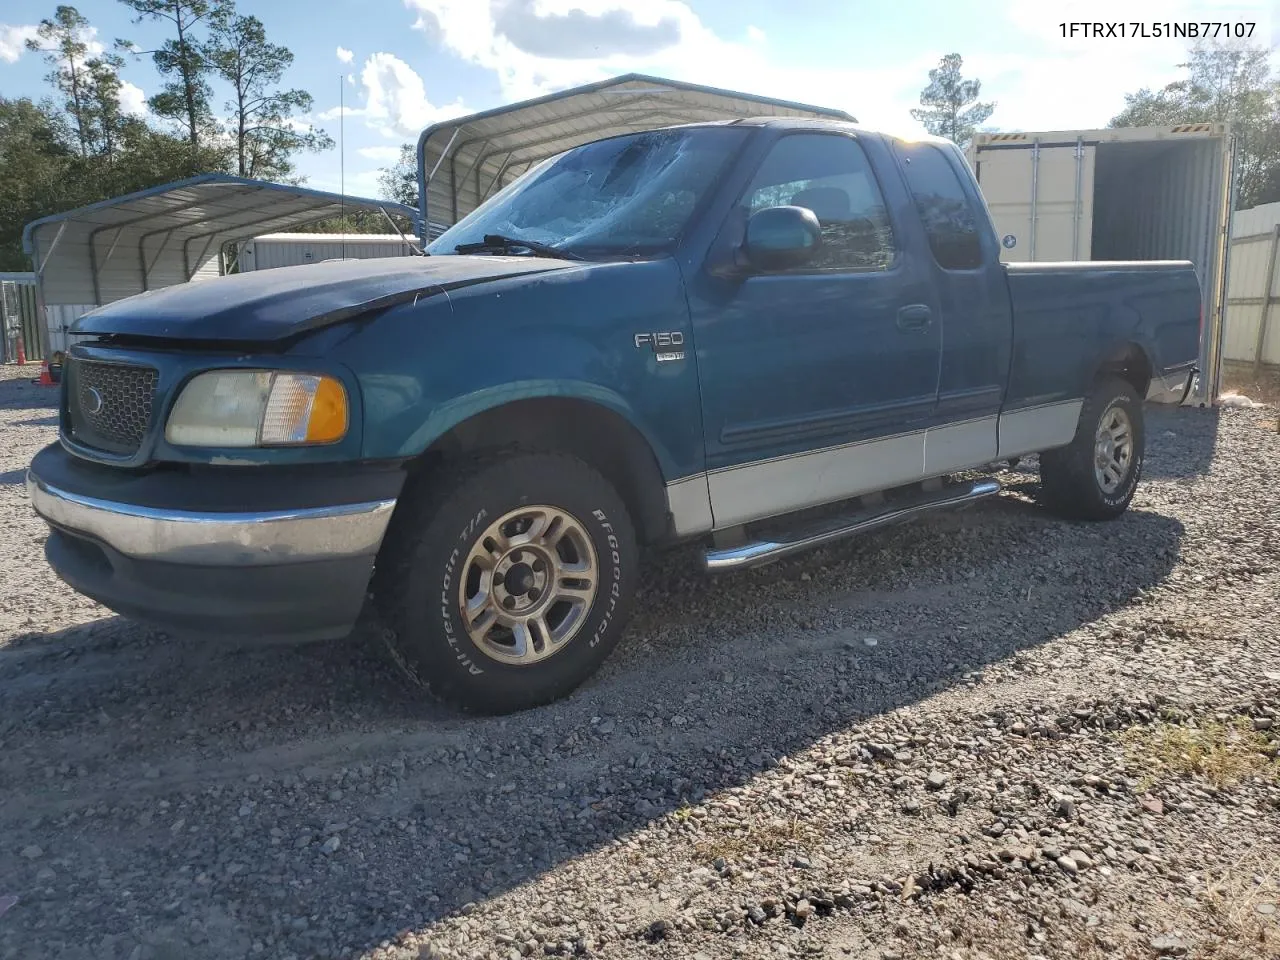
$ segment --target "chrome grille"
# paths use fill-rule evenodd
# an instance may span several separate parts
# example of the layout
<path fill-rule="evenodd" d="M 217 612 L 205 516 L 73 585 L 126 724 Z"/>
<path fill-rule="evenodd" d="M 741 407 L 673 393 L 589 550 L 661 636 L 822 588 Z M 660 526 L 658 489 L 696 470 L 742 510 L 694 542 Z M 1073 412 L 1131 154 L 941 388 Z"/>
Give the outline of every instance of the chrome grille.
<path fill-rule="evenodd" d="M 71 438 L 82 444 L 120 455 L 130 455 L 138 450 L 151 423 L 153 399 L 158 375 L 156 370 L 148 367 L 70 358 L 63 373 L 67 380 L 68 416 Z"/>

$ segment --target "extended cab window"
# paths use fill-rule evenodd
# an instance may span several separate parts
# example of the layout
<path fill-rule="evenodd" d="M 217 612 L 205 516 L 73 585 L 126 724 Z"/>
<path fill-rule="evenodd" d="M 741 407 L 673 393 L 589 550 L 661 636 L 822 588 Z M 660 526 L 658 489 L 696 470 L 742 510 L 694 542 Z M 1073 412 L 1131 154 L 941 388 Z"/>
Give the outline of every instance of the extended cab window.
<path fill-rule="evenodd" d="M 945 155 L 934 145 L 898 143 L 896 147 L 909 188 L 926 231 L 933 256 L 943 269 L 958 270 L 978 268 L 983 263 L 977 213 L 964 191 L 960 179 Z"/>
<path fill-rule="evenodd" d="M 886 269 L 894 259 L 894 238 L 883 197 L 861 146 L 849 137 L 831 134 L 800 134 L 785 136 L 777 142 L 763 162 L 743 200 L 748 215 L 770 206 L 793 205 L 811 209 L 822 227 L 823 243 L 815 258 L 802 269 Z"/>

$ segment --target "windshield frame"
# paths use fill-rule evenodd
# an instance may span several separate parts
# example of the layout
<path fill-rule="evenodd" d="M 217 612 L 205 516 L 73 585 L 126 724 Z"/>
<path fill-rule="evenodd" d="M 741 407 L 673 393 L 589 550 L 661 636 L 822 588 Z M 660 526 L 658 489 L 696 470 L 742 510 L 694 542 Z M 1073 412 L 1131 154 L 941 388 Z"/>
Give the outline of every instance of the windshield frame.
<path fill-rule="evenodd" d="M 425 248 L 430 255 L 459 255 L 454 247 L 473 241 L 474 225 L 488 215 L 491 209 L 527 188 L 550 168 L 574 153 L 622 139 L 632 139 L 664 132 L 687 132 L 695 137 L 705 131 L 733 131 L 713 134 L 727 140 L 717 168 L 710 173 L 689 212 L 672 237 L 659 243 L 629 244 L 567 243 L 549 245 L 573 254 L 575 259 L 607 261 L 647 259 L 671 255 L 678 250 L 715 198 L 727 174 L 732 170 L 750 139 L 754 128 L 731 123 L 709 122 L 630 131 L 580 144 L 541 160 L 448 228 Z M 547 241 L 540 237 L 529 237 L 545 245 Z"/>

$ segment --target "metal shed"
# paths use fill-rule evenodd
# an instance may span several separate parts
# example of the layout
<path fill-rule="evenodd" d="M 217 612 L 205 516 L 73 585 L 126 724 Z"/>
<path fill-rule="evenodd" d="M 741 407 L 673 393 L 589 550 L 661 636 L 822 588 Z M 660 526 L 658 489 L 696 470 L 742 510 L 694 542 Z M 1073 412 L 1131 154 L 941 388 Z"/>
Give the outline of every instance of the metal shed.
<path fill-rule="evenodd" d="M 767 116 L 788 116 L 855 121 L 843 111 L 636 74 L 627 75 L 439 123 L 422 131 L 417 144 L 420 214 L 432 238 L 480 205 L 488 197 L 534 165 L 572 147 L 604 137 L 677 124 Z"/>
<path fill-rule="evenodd" d="M 56 214 L 27 224 L 23 236 L 24 249 L 32 257 L 37 280 L 37 293 L 46 318 L 49 351 L 66 348 L 66 332 L 75 319 L 95 307 L 149 290 L 219 275 L 226 271 L 225 249 L 236 242 L 264 233 L 289 229 L 354 210 L 369 210 L 401 215 L 417 227 L 417 210 L 384 200 L 351 197 L 299 187 L 212 173 L 170 183 Z"/>

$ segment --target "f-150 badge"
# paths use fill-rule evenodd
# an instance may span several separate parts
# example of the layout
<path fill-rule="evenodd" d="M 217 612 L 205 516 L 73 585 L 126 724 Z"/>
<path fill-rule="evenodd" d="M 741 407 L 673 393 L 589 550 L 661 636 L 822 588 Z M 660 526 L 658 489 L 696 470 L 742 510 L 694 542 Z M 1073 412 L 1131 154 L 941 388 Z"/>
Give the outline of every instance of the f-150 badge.
<path fill-rule="evenodd" d="M 681 331 L 638 333 L 633 336 L 636 349 L 644 349 L 647 345 L 654 353 L 658 363 L 684 360 L 686 355 L 683 348 L 684 342 L 684 335 Z"/>

